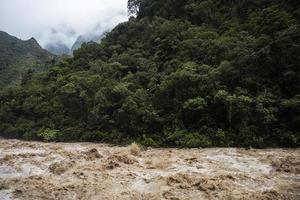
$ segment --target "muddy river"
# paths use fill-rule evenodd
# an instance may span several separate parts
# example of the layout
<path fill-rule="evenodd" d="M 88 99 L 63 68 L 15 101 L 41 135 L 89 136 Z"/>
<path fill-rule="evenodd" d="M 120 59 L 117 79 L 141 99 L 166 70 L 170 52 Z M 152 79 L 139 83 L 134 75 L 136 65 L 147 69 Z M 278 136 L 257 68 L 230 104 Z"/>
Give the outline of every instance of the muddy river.
<path fill-rule="evenodd" d="M 171 199 L 169 200 L 234 199 L 266 199 L 270 200 L 283 199 L 300 200 L 300 149 L 268 149 L 260 150 L 256 149 L 222 148 L 182 149 L 170 149 L 140 148 L 135 144 L 125 147 L 120 147 L 103 144 L 81 143 L 51 143 L 27 142 L 16 140 L 8 140 L 0 139 L 0 200 L 23 199 L 27 200 L 38 199 L 73 200 L 81 199 L 86 200 L 124 200 L 152 200 Z"/>

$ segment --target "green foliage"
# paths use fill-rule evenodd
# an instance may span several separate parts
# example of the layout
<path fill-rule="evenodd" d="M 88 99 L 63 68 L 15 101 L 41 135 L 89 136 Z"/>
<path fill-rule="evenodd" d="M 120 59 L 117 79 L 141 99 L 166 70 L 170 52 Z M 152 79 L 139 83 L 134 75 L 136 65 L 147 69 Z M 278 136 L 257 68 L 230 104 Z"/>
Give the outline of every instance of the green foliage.
<path fill-rule="evenodd" d="M 201 147 L 207 147 L 211 146 L 211 142 L 206 136 L 199 133 L 195 133 L 187 132 L 183 130 L 178 130 L 167 134 L 166 142 L 171 145 L 173 146 L 186 147 L 192 148 Z"/>
<path fill-rule="evenodd" d="M 0 92 L 0 135 L 14 138 L 39 139 L 47 141 L 96 141 L 116 143 L 128 143 L 135 141 L 147 146 L 207 147 L 212 146 L 246 146 L 260 147 L 277 146 L 296 147 L 300 145 L 300 81 L 300 37 L 299 10 L 296 1 L 271 1 L 251 0 L 247 1 L 199 0 L 129 0 L 128 6 L 131 17 L 128 22 L 120 24 L 112 30 L 100 44 L 94 43 L 85 44 L 74 52 L 74 58 L 66 58 L 55 64 L 47 72 L 35 73 L 29 70 L 23 77 L 22 84 L 3 88 Z"/>
<path fill-rule="evenodd" d="M 26 76 L 28 76 L 28 71 L 34 71 L 39 72 L 47 70 L 49 66 L 52 62 L 54 58 L 50 53 L 40 47 L 36 40 L 33 38 L 27 41 L 23 41 L 19 39 L 9 35 L 7 33 L 0 31 L 0 88 L 6 86 L 11 83 L 18 83 L 26 81 Z"/>
<path fill-rule="evenodd" d="M 149 146 L 154 147 L 158 147 L 160 145 L 160 141 L 158 140 L 152 139 L 151 137 L 147 137 L 144 135 L 142 139 L 139 143 L 144 146 L 149 147 Z"/>
<path fill-rule="evenodd" d="M 55 130 L 48 128 L 44 129 L 40 129 L 37 133 L 37 136 L 41 138 L 42 140 L 46 142 L 53 141 L 57 140 L 57 139 L 59 135 L 59 131 L 57 130 Z"/>

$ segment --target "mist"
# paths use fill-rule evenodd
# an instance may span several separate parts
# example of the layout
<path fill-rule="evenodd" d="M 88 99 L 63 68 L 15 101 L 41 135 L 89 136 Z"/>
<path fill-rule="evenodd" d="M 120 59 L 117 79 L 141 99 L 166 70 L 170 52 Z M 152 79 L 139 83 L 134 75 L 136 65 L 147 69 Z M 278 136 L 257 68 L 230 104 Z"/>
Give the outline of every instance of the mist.
<path fill-rule="evenodd" d="M 21 39 L 26 40 L 34 36 L 43 47 L 48 44 L 62 43 L 70 48 L 79 35 L 101 34 L 106 31 L 110 30 L 119 23 L 127 20 L 127 0 L 1 0 L 0 13 L 0 30 L 4 31 Z"/>

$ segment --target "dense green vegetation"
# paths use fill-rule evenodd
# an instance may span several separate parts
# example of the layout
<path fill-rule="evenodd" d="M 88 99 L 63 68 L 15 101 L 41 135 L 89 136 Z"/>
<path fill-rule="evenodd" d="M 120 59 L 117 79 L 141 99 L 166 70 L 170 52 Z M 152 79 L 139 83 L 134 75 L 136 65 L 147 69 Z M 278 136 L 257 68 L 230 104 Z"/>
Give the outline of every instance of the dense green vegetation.
<path fill-rule="evenodd" d="M 0 31 L 0 88 L 5 86 L 11 83 L 19 83 L 21 80 L 23 75 L 29 70 L 38 72 L 47 70 L 48 66 L 50 66 L 53 59 L 53 56 L 45 50 L 41 48 L 37 41 L 33 38 L 27 41 L 23 41 L 4 32 Z"/>
<path fill-rule="evenodd" d="M 22 85 L 9 87 L 1 91 L 0 100 L 0 135 L 7 137 L 16 137 L 28 139 L 42 139 L 48 141 L 69 141 L 80 140 L 84 141 L 129 142 L 135 140 L 146 145 L 176 146 L 181 147 L 216 146 L 252 146 L 256 147 L 277 146 L 300 146 L 300 23 L 300 7 L 298 1 L 290 0 L 135 0 L 128 0 L 129 13 L 133 15 L 128 22 L 120 24 L 108 34 L 101 44 L 90 43 L 75 51 L 73 58 L 68 58 L 53 66 L 48 72 L 38 73 L 29 73 L 23 77 Z"/>

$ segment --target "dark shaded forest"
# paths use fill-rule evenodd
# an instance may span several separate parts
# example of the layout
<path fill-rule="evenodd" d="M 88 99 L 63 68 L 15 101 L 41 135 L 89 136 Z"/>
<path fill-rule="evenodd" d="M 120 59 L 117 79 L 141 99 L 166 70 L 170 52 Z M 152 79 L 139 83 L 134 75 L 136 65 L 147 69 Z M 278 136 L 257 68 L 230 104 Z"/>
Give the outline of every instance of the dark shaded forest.
<path fill-rule="evenodd" d="M 23 76 L 21 85 L 4 87 L 0 93 L 0 135 L 6 137 L 50 141 L 95 141 L 115 143 L 128 143 L 135 141 L 147 146 L 203 147 L 215 146 L 272 147 L 278 146 L 291 147 L 300 146 L 300 9 L 299 1 L 289 0 L 128 0 L 128 11 L 131 16 L 128 22 L 120 24 L 107 34 L 100 44 L 90 42 L 74 52 L 74 57 L 64 59 L 54 65 L 47 72 L 35 73 L 30 71 Z"/>

